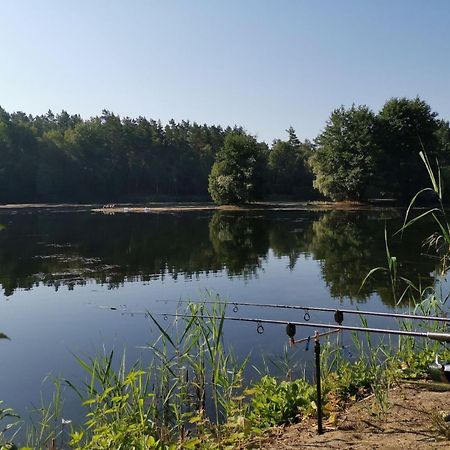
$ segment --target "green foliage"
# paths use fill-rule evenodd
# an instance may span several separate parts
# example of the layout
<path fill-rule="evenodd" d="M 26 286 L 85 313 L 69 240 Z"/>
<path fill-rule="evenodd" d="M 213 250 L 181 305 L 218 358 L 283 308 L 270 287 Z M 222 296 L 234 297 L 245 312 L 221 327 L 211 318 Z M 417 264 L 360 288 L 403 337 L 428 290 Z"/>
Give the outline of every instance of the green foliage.
<path fill-rule="evenodd" d="M 310 159 L 310 163 L 315 176 L 314 185 L 320 192 L 334 200 L 359 200 L 367 197 L 369 187 L 374 178 L 376 165 L 380 150 L 376 141 L 376 122 L 375 115 L 365 106 L 357 107 L 353 105 L 350 109 L 340 108 L 333 111 L 324 130 L 316 140 L 317 147 Z"/>
<path fill-rule="evenodd" d="M 445 439 L 450 440 L 450 415 L 449 411 L 437 411 L 430 414 L 431 421 L 436 432 Z"/>
<path fill-rule="evenodd" d="M 201 125 L 187 121 L 176 122 L 172 119 L 164 126 L 156 120 L 122 118 L 105 109 L 100 116 L 84 120 L 78 115 L 70 115 L 65 111 L 34 116 L 19 112 L 9 114 L 0 107 L 0 202 L 73 202 L 144 201 L 151 198 L 161 199 L 208 198 L 208 185 L 217 202 L 249 202 L 267 193 L 277 196 L 301 199 L 313 199 L 318 197 L 312 186 L 312 170 L 315 176 L 314 186 L 322 193 L 333 199 L 364 199 L 371 195 L 389 195 L 404 199 L 411 195 L 421 179 L 419 151 L 425 147 L 430 156 L 438 155 L 447 176 L 450 159 L 450 127 L 447 121 L 439 119 L 427 103 L 420 99 L 393 98 L 387 102 L 376 117 L 365 105 L 336 109 L 313 145 L 308 141 L 300 142 L 292 126 L 288 130 L 288 141 L 276 140 L 268 153 L 266 145 L 245 134 L 242 128 Z M 224 146 L 225 138 L 231 135 L 236 136 L 230 140 L 228 151 Z M 233 148 L 243 148 L 236 153 Z M 225 161 L 236 161 L 234 165 Z"/>
<path fill-rule="evenodd" d="M 413 379 L 422 379 L 428 377 L 429 365 L 435 361 L 436 349 L 434 348 L 427 348 L 420 351 L 406 350 L 402 350 L 397 357 L 397 364 L 394 371 L 396 378 Z M 444 358 L 450 354 L 440 353 L 440 357 Z"/>
<path fill-rule="evenodd" d="M 264 376 L 253 386 L 245 392 L 251 396 L 251 404 L 249 416 L 250 421 L 257 427 L 262 428 L 298 422 L 303 417 L 312 414 L 316 408 L 315 388 L 304 379 L 299 379 L 292 381 L 283 381 L 279 382 L 276 378 L 269 376 Z"/>
<path fill-rule="evenodd" d="M 160 338 L 148 348 L 154 354 L 154 363 L 145 369 L 135 366 L 127 373 L 123 357 L 118 369 L 114 369 L 114 354 L 86 361 L 78 358 L 79 364 L 89 373 L 89 379 L 80 393 L 84 399 L 83 404 L 88 409 L 85 429 L 73 431 L 71 445 L 77 449 L 157 449 L 175 448 L 173 443 L 181 438 L 184 448 L 194 448 L 199 442 L 206 441 L 214 442 L 222 436 L 216 429 L 222 421 L 239 417 L 243 405 L 239 395 L 242 389 L 242 374 L 247 360 L 238 365 L 232 355 L 225 352 L 223 345 L 223 317 L 224 311 L 214 305 L 209 311 L 203 306 L 192 305 L 187 310 L 193 317 L 182 321 L 173 336 L 149 314 L 152 323 L 160 331 Z M 212 423 L 206 413 L 207 395 L 212 403 Z M 185 437 L 187 429 L 191 429 L 190 438 Z M 240 426 L 235 420 L 234 430 Z"/>
<path fill-rule="evenodd" d="M 329 389 L 335 391 L 342 400 L 349 400 L 352 396 L 356 399 L 360 399 L 367 395 L 368 392 L 371 392 L 371 387 L 375 380 L 373 372 L 368 369 L 367 361 L 360 358 L 352 364 L 348 361 L 342 360 L 338 367 L 338 371 L 330 373 L 326 380 Z"/>
<path fill-rule="evenodd" d="M 28 116 L 21 112 L 10 114 L 0 108 L 0 202 L 74 202 L 132 200 L 161 196 L 182 197 L 186 195 L 207 198 L 207 181 L 216 153 L 223 145 L 225 136 L 233 132 L 241 132 L 240 128 L 201 125 L 184 121 L 177 123 L 171 120 L 164 128 L 160 122 L 140 117 L 136 119 L 122 118 L 108 111 L 103 111 L 102 115 L 83 121 L 79 115 L 70 115 L 64 111 L 55 116 L 51 111 L 41 116 Z"/>
<path fill-rule="evenodd" d="M 315 176 L 314 185 L 319 191 L 335 200 L 355 200 L 364 199 L 370 196 L 390 196 L 403 200 L 411 197 L 423 179 L 423 169 L 419 154 L 421 150 L 426 149 L 430 156 L 438 156 L 444 166 L 448 166 L 450 159 L 450 127 L 447 121 L 437 120 L 437 115 L 426 102 L 417 97 L 416 99 L 394 98 L 388 100 L 378 114 L 374 114 L 365 106 L 352 106 L 349 110 L 342 107 L 333 111 L 324 131 L 316 138 L 317 149 L 311 154 L 310 163 Z"/>
<path fill-rule="evenodd" d="M 383 156 L 382 167 L 379 167 L 378 175 L 384 188 L 397 198 L 410 199 L 423 183 L 423 165 L 418 153 L 425 149 L 431 157 L 441 156 L 447 161 L 449 155 L 441 151 L 449 142 L 445 143 L 444 124 L 439 122 L 436 117 L 437 115 L 426 102 L 417 97 L 415 99 L 399 98 L 392 98 L 385 103 L 378 115 L 379 124 L 378 141 L 383 150 Z"/>
<path fill-rule="evenodd" d="M 257 199 L 261 198 L 264 190 L 264 183 L 266 160 L 265 149 L 251 136 L 240 133 L 236 133 L 226 136 L 223 148 L 218 152 L 209 177 L 209 192 L 214 202 L 218 204 L 236 204 L 247 203 Z"/>
<path fill-rule="evenodd" d="M 109 380 L 103 378 L 104 389 L 98 393 L 92 384 L 90 390 L 91 396 L 82 403 L 89 408 L 88 419 L 86 423 L 86 432 L 76 430 L 72 433 L 70 445 L 77 450 L 126 449 L 133 449 L 137 450 L 169 448 L 156 439 L 152 418 L 152 411 L 154 407 L 152 403 L 153 394 L 147 392 L 146 387 L 148 380 L 148 376 L 144 371 L 132 370 L 125 374 L 122 370 L 112 376 L 112 371 L 108 370 L 108 373 L 103 373 Z"/>
<path fill-rule="evenodd" d="M 301 143 L 297 137 L 293 128 L 291 127 L 287 130 L 289 137 L 289 141 L 275 140 L 268 155 L 268 167 L 270 175 L 270 190 L 272 194 L 293 196 L 304 199 L 314 198 L 315 194 L 312 188 L 312 175 L 307 163 L 308 158 L 312 150 L 312 144 L 307 141 Z"/>
<path fill-rule="evenodd" d="M 408 207 L 403 225 L 400 231 L 403 233 L 406 229 L 413 225 L 427 216 L 431 216 L 438 230 L 430 235 L 423 243 L 430 248 L 434 248 L 440 259 L 440 266 L 439 271 L 442 276 L 446 274 L 449 268 L 448 262 L 450 257 L 450 226 L 445 208 L 443 202 L 444 188 L 439 165 L 436 160 L 437 170 L 433 168 L 426 153 L 420 151 L 420 156 L 426 168 L 431 183 L 431 187 L 422 189 L 414 195 Z M 438 207 L 430 208 L 411 218 L 412 209 L 420 197 L 425 194 L 431 194 L 438 203 Z"/>
<path fill-rule="evenodd" d="M 127 371 L 124 357 L 116 370 L 112 353 L 104 357 L 78 361 L 90 377 L 81 391 L 69 383 L 80 395 L 87 410 L 85 427 L 71 431 L 71 447 L 79 450 L 122 449 L 139 450 L 152 449 L 199 448 L 247 448 L 266 428 L 296 422 L 316 411 L 315 387 L 304 379 L 280 381 L 270 376 L 264 376 L 243 393 L 243 372 L 247 361 L 239 365 L 223 345 L 223 328 L 225 311 L 219 301 L 209 309 L 203 304 L 190 304 L 187 311 L 189 316 L 179 321 L 171 332 L 149 314 L 150 319 L 160 333 L 159 340 L 149 347 L 154 356 L 153 364 L 144 370 L 138 364 Z M 389 406 L 387 392 L 393 382 L 402 378 L 419 378 L 424 376 L 436 353 L 446 360 L 450 357 L 449 350 L 439 349 L 439 343 L 399 337 L 395 348 L 392 343 L 377 342 L 375 346 L 367 332 L 365 342 L 355 336 L 355 345 L 360 358 L 351 363 L 338 356 L 341 346 L 324 343 L 322 360 L 323 388 L 326 413 L 330 414 L 343 402 L 356 400 L 372 392 L 376 398 L 376 414 L 385 414 Z M 442 260 L 442 275 L 446 274 L 450 240 L 450 231 L 442 201 L 443 186 L 439 171 L 435 172 L 426 154 L 421 155 L 431 181 L 431 187 L 419 192 L 413 199 L 407 212 L 402 232 L 427 215 L 432 215 L 439 231 L 426 241 L 435 246 Z M 41 419 L 38 427 L 31 432 L 29 449 L 45 448 L 51 440 L 64 436 L 60 418 L 62 402 L 58 383 L 51 407 L 41 409 Z M 411 288 L 417 295 L 413 312 L 431 316 L 441 313 L 446 301 L 434 287 L 416 287 L 411 284 Z M 422 192 L 431 192 L 437 197 L 440 206 L 421 213 L 415 218 L 410 217 L 413 204 Z M 17 449 L 14 444 L 5 442 L 4 432 L 17 425 L 17 417 L 9 408 L 0 408 L 0 421 L 11 420 L 0 434 L 0 449 Z M 397 277 L 397 260 L 390 252 L 386 237 L 387 270 L 392 276 L 391 285 Z M 217 216 L 217 231 L 223 241 L 233 240 L 233 230 Z M 416 327 L 438 332 L 443 325 L 417 322 Z M 442 434 L 448 435 L 448 427 L 436 417 L 435 425 Z M 207 415 L 207 395 L 211 397 L 212 411 Z M 409 322 L 400 322 L 400 327 L 407 330 L 412 326 Z M 361 318 L 364 327 L 368 323 Z"/>
<path fill-rule="evenodd" d="M 278 140 L 273 143 L 268 159 L 268 164 L 273 180 L 273 190 L 276 192 L 289 193 L 297 180 L 297 176 L 298 166 L 301 161 L 295 147 L 294 147 L 288 142 Z"/>

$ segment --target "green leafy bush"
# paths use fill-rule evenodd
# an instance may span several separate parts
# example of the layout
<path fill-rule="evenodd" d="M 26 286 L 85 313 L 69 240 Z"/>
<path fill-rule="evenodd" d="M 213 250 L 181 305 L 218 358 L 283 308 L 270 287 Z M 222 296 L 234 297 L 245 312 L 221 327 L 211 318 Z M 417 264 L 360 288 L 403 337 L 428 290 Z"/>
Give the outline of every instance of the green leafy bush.
<path fill-rule="evenodd" d="M 91 389 L 91 397 L 83 403 L 89 408 L 86 431 L 76 431 L 72 433 L 72 439 L 70 443 L 72 447 L 79 450 L 122 449 L 136 450 L 159 449 L 165 449 L 170 447 L 161 445 L 155 437 L 155 433 L 150 418 L 150 413 L 153 408 L 152 401 L 153 394 L 147 392 L 147 375 L 144 371 L 132 370 L 122 378 L 117 377 L 114 384 L 112 383 L 101 391 L 95 391 Z"/>
<path fill-rule="evenodd" d="M 267 427 L 298 422 L 304 416 L 311 414 L 316 408 L 315 388 L 303 379 L 298 379 L 294 381 L 283 381 L 279 382 L 276 378 L 269 376 L 263 376 L 259 382 L 254 385 L 252 389 L 248 389 L 246 393 L 251 396 L 251 406 L 249 418 L 255 426 L 262 428 Z"/>
<path fill-rule="evenodd" d="M 327 385 L 328 390 L 334 391 L 343 401 L 351 397 L 361 398 L 370 391 L 375 378 L 373 373 L 364 362 L 363 360 L 359 360 L 352 364 L 347 361 L 344 361 L 340 364 L 339 371 L 330 373 L 324 383 Z"/>

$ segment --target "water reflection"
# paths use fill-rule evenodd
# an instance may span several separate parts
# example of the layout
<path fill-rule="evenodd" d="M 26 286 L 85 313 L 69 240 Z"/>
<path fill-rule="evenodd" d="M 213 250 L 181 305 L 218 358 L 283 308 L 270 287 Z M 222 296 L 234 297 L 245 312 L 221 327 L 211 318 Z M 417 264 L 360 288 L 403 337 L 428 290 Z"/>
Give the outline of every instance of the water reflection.
<path fill-rule="evenodd" d="M 231 214 L 216 212 L 212 217 L 209 223 L 209 238 L 216 258 L 229 275 L 241 275 L 246 278 L 256 274 L 267 254 L 270 247 L 269 231 L 270 227 L 264 219 L 264 217 L 251 215 Z"/>
<path fill-rule="evenodd" d="M 395 212 L 374 214 L 362 212 L 329 211 L 312 224 L 311 233 L 308 239 L 310 252 L 320 261 L 322 276 L 330 291 L 332 297 L 346 297 L 362 302 L 366 301 L 372 292 L 377 292 L 385 304 L 395 304 L 395 300 L 400 298 L 406 286 L 402 281 L 397 284 L 394 298 L 388 273 L 379 272 L 374 276 L 370 278 L 362 285 L 362 281 L 372 268 L 379 267 L 387 267 L 387 261 L 384 232 L 385 228 L 390 231 L 389 236 L 400 227 L 400 214 Z M 431 275 L 435 268 L 435 260 L 422 254 L 423 249 L 421 243 L 425 236 L 427 231 L 423 224 L 404 234 L 402 238 L 388 238 L 389 251 L 398 257 L 398 265 L 399 275 L 414 282 L 421 280 L 427 283 L 432 283 L 433 279 Z"/>
<path fill-rule="evenodd" d="M 15 213 L 1 213 L 0 221 L 3 226 L 0 235 L 0 280 L 5 296 L 11 296 L 18 288 L 31 289 L 40 283 L 58 288 L 62 285 L 72 288 L 91 280 L 115 289 L 127 281 L 136 280 L 151 282 L 152 279 L 207 276 L 212 273 L 224 273 L 231 277 L 255 278 L 263 270 L 270 251 L 278 258 L 288 257 L 288 270 L 300 270 L 301 256 L 319 261 L 322 275 L 332 297 L 348 297 L 359 302 L 365 302 L 373 292 L 377 292 L 385 304 L 392 305 L 394 300 L 387 278 L 380 275 L 372 279 L 360 290 L 361 281 L 372 267 L 387 265 L 384 244 L 384 231 L 385 225 L 390 233 L 401 225 L 401 213 L 397 211 L 360 211 L 356 212 L 336 211 L 286 211 L 250 213 L 233 212 L 123 215 L 108 216 L 86 212 L 30 212 L 23 210 Z M 399 258 L 401 275 L 412 280 L 430 284 L 436 261 L 423 255 L 420 243 L 429 232 L 424 222 L 408 231 L 403 238 L 391 239 L 391 252 Z"/>

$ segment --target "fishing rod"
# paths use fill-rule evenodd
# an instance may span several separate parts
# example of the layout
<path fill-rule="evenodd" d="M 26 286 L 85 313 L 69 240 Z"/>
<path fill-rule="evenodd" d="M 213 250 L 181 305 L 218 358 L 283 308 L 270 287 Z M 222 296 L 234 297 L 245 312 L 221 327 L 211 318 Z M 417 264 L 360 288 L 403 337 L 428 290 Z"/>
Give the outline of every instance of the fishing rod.
<path fill-rule="evenodd" d="M 193 302 L 186 300 L 156 300 L 157 302 L 187 304 L 195 304 L 199 305 L 204 304 L 216 304 L 220 305 L 233 306 L 233 312 L 237 312 L 239 306 L 262 307 L 280 309 L 288 309 L 301 310 L 305 311 L 304 321 L 310 321 L 310 316 L 309 311 L 330 312 L 370 316 L 386 317 L 400 319 L 404 319 L 434 321 L 450 323 L 450 318 L 444 317 L 421 315 L 371 311 L 359 310 L 324 307 L 306 306 L 266 303 L 242 302 L 236 302 L 232 301 L 228 302 L 205 301 L 199 302 Z"/>
<path fill-rule="evenodd" d="M 226 320 L 230 321 L 249 322 L 257 324 L 257 332 L 260 334 L 264 333 L 264 328 L 262 324 L 266 324 L 285 325 L 286 327 L 302 327 L 321 328 L 346 331 L 362 332 L 386 334 L 415 337 L 420 337 L 443 342 L 450 342 L 450 333 L 436 332 L 428 332 L 401 330 L 386 329 L 370 327 L 350 326 L 319 323 L 289 321 L 272 319 L 266 319 L 239 317 L 225 316 L 214 317 L 199 315 L 158 313 L 165 318 L 172 317 L 177 318 Z M 295 329 L 292 328 L 292 334 L 295 335 Z M 289 333 L 287 334 L 291 337 Z"/>

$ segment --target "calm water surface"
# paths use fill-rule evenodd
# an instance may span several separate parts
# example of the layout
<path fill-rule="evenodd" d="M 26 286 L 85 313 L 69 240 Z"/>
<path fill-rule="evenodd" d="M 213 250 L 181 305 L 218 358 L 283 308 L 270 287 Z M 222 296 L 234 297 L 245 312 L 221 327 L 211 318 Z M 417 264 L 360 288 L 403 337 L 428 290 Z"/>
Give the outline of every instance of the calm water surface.
<path fill-rule="evenodd" d="M 385 266 L 384 229 L 390 234 L 401 226 L 403 213 L 397 210 L 361 211 L 290 211 L 239 213 L 193 212 L 104 215 L 81 209 L 22 209 L 0 211 L 0 281 L 2 288 L 0 303 L 0 330 L 9 336 L 11 340 L 0 340 L 0 398 L 22 414 L 52 390 L 49 378 L 61 375 L 74 381 L 83 377 L 73 355 L 90 356 L 113 349 L 120 354 L 125 347 L 130 361 L 151 358 L 147 351 L 138 348 L 154 340 L 156 332 L 143 315 L 133 313 L 149 310 L 155 313 L 174 312 L 177 303 L 162 300 L 197 299 L 204 297 L 206 289 L 226 299 L 308 305 L 359 307 L 374 310 L 393 310 L 395 303 L 387 279 L 379 276 L 371 280 L 360 290 L 361 281 L 372 267 Z M 423 223 L 390 242 L 391 252 L 399 258 L 401 276 L 426 284 L 432 283 L 436 260 L 426 254 L 420 243 L 432 230 L 431 223 Z M 260 362 L 262 352 L 271 359 L 280 357 L 287 339 L 282 328 L 268 325 L 262 335 L 257 334 L 253 324 L 226 323 L 226 340 L 240 356 L 251 352 L 254 363 Z M 302 320 L 303 312 L 240 309 L 237 315 Z M 77 401 L 68 394 L 66 408 L 70 417 L 78 417 Z M 330 321 L 330 315 L 311 314 L 313 321 Z M 302 350 L 296 357 L 307 360 L 312 356 Z M 346 316 L 346 324 L 357 322 Z M 299 330 L 299 337 L 310 332 Z M 380 321 L 372 320 L 371 324 L 380 325 Z"/>

